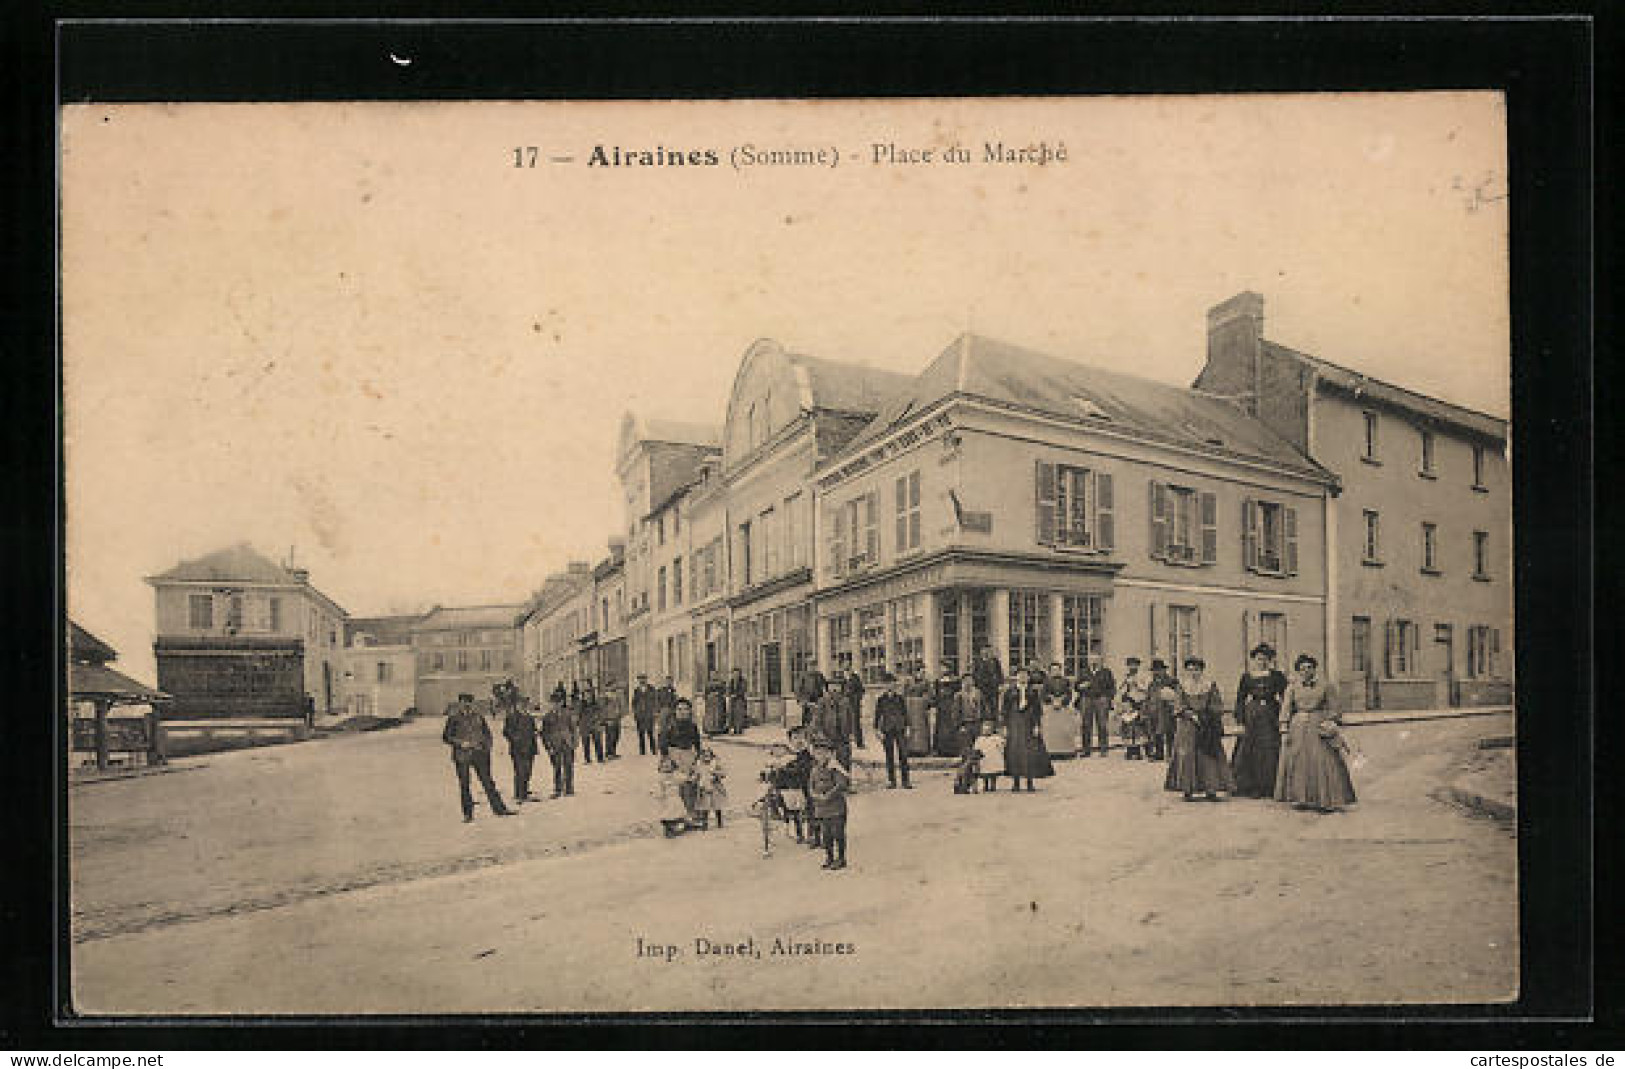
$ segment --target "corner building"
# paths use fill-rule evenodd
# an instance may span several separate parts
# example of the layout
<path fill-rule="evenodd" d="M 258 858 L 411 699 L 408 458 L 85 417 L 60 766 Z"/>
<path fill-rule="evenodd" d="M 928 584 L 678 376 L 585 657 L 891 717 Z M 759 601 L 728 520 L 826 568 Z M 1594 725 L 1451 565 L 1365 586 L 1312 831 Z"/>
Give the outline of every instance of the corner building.
<path fill-rule="evenodd" d="M 1235 405 L 1197 392 L 1105 371 L 966 333 L 892 399 L 863 430 L 817 470 L 817 527 L 821 541 L 815 594 L 819 659 L 825 668 L 857 669 L 870 681 L 885 671 L 965 672 L 982 649 L 992 650 L 1006 670 L 1058 662 L 1075 677 L 1089 652 L 1099 652 L 1116 672 L 1127 656 L 1163 657 L 1176 667 L 1187 655 L 1201 655 L 1221 681 L 1241 669 L 1249 646 L 1267 640 L 1289 657 L 1305 650 L 1323 658 L 1327 632 L 1325 525 L 1336 477 Z"/>

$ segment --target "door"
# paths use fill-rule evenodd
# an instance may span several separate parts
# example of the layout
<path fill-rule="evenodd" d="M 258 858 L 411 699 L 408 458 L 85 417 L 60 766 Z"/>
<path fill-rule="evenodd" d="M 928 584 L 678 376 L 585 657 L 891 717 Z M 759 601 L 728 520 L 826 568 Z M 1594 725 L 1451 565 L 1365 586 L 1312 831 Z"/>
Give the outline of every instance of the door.
<path fill-rule="evenodd" d="M 1362 709 L 1376 709 L 1376 700 L 1374 674 L 1371 670 L 1371 622 L 1369 617 L 1357 616 L 1351 619 L 1351 641 L 1350 686 L 1362 699 Z"/>
<path fill-rule="evenodd" d="M 776 642 L 767 642 L 760 647 L 763 664 L 764 693 L 768 696 L 782 696 L 782 669 L 780 644 Z"/>
<path fill-rule="evenodd" d="M 323 679 L 323 704 L 322 709 L 324 713 L 330 711 L 333 705 L 331 664 L 323 661 L 322 671 Z"/>
<path fill-rule="evenodd" d="M 1451 624 L 1435 624 L 1435 644 L 1437 655 L 1439 694 L 1447 706 L 1454 707 L 1460 704 L 1459 684 L 1454 669 L 1453 642 L 1453 629 Z"/>
<path fill-rule="evenodd" d="M 1168 611 L 1169 621 L 1169 671 L 1177 676 L 1183 669 L 1185 658 L 1192 656 L 1199 656 L 1198 639 L 1197 608 L 1190 606 L 1170 606 Z"/>

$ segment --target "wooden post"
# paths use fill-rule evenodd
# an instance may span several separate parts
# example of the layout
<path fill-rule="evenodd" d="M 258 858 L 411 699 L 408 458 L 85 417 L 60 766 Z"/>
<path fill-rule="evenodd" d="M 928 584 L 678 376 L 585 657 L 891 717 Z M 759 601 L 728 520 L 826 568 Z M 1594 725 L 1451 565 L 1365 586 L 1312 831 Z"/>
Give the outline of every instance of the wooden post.
<path fill-rule="evenodd" d="M 94 703 L 96 758 L 98 771 L 106 771 L 109 765 L 108 734 L 108 718 L 109 708 L 111 703 L 105 700 L 98 700 Z"/>

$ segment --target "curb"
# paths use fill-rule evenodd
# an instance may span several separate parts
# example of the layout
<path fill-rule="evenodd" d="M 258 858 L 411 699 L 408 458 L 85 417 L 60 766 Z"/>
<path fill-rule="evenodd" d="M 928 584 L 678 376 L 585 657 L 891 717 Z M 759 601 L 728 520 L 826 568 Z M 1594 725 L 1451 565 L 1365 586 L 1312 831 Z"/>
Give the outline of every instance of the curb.
<path fill-rule="evenodd" d="M 1476 707 L 1395 711 L 1391 712 L 1375 711 L 1345 713 L 1342 718 L 1345 726 L 1355 727 L 1385 724 L 1492 716 L 1513 713 L 1511 706 L 1486 706 Z"/>
<path fill-rule="evenodd" d="M 1473 815 L 1485 816 L 1503 822 L 1515 822 L 1517 814 L 1516 806 L 1500 800 L 1491 798 L 1468 787 L 1454 783 L 1439 788 L 1432 793 L 1436 799 L 1458 807 Z"/>

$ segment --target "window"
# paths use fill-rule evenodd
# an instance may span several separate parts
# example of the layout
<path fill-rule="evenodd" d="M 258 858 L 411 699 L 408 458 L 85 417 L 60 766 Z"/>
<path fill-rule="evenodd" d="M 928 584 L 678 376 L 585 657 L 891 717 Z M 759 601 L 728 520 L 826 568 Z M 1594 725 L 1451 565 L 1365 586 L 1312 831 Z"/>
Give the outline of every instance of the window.
<path fill-rule="evenodd" d="M 1434 435 L 1429 431 L 1423 429 L 1420 433 L 1420 463 L 1419 474 L 1425 477 L 1432 478 L 1436 476 L 1435 464 Z"/>
<path fill-rule="evenodd" d="M 657 544 L 663 546 L 666 540 L 665 533 L 665 517 L 663 513 L 657 519 Z"/>
<path fill-rule="evenodd" d="M 607 630 L 611 623 L 609 598 L 601 598 L 602 627 Z"/>
<path fill-rule="evenodd" d="M 859 610 L 859 632 L 862 676 L 865 682 L 878 682 L 886 668 L 886 657 L 885 614 L 882 607 Z"/>
<path fill-rule="evenodd" d="M 378 661 L 375 665 L 375 681 L 379 683 L 386 683 L 390 681 L 391 677 L 391 663 L 384 661 Z"/>
<path fill-rule="evenodd" d="M 1430 574 L 1439 574 L 1437 563 L 1437 525 L 1430 522 L 1422 522 L 1421 527 L 1421 571 Z"/>
<path fill-rule="evenodd" d="M 900 554 L 920 548 L 921 539 L 920 472 L 917 470 L 895 480 L 895 521 L 896 551 Z"/>
<path fill-rule="evenodd" d="M 667 570 L 665 566 L 658 568 L 656 593 L 657 611 L 665 611 L 667 604 Z"/>
<path fill-rule="evenodd" d="M 755 581 L 752 554 L 752 524 L 748 521 L 738 526 L 738 539 L 740 551 L 740 578 L 741 586 L 748 587 Z"/>
<path fill-rule="evenodd" d="M 761 564 L 763 578 L 769 578 L 779 574 L 779 558 L 780 540 L 778 534 L 779 515 L 774 508 L 770 507 L 760 513 L 757 526 L 760 535 L 761 547 L 757 556 Z"/>
<path fill-rule="evenodd" d="M 1483 447 L 1475 444 L 1472 448 L 1472 489 L 1479 491 L 1488 491 L 1484 479 L 1484 454 Z"/>
<path fill-rule="evenodd" d="M 806 541 L 803 536 L 806 525 L 806 520 L 803 514 L 805 500 L 802 494 L 798 493 L 784 500 L 783 507 L 782 554 L 781 558 L 786 570 L 794 570 L 806 566 Z"/>
<path fill-rule="evenodd" d="M 673 560 L 671 565 L 672 573 L 672 601 L 674 606 L 680 606 L 683 601 L 683 574 L 681 557 Z"/>
<path fill-rule="evenodd" d="M 459 649 L 456 654 L 456 670 L 459 672 L 467 672 L 469 669 L 468 651 Z"/>
<path fill-rule="evenodd" d="M 897 599 L 891 603 L 892 621 L 892 663 L 894 671 L 901 675 L 910 675 L 917 670 L 924 667 L 923 596 L 915 595 Z"/>
<path fill-rule="evenodd" d="M 228 597 L 225 625 L 229 633 L 241 630 L 243 623 L 243 596 L 238 594 L 233 594 Z"/>
<path fill-rule="evenodd" d="M 1039 460 L 1037 464 L 1037 518 L 1036 523 L 1037 539 L 1040 544 L 1083 549 L 1110 550 L 1114 542 L 1112 509 L 1113 505 L 1112 476 L 1073 466 L 1050 464 Z"/>
<path fill-rule="evenodd" d="M 1380 552 L 1380 518 L 1378 512 L 1371 510 L 1363 510 L 1364 526 L 1364 535 L 1362 563 L 1369 565 L 1377 565 L 1381 563 Z"/>
<path fill-rule="evenodd" d="M 513 658 L 512 650 L 506 650 L 501 651 L 500 664 L 501 670 L 505 672 L 511 671 Z"/>
<path fill-rule="evenodd" d="M 1363 421 L 1363 437 L 1364 451 L 1361 459 L 1367 462 L 1374 463 L 1379 463 L 1378 448 L 1378 417 L 1375 412 L 1367 411 L 1362 413 Z"/>
<path fill-rule="evenodd" d="M 1199 612 L 1197 607 L 1172 605 L 1168 610 L 1168 638 L 1169 668 L 1176 674 L 1183 670 L 1183 661 L 1190 656 L 1200 656 Z"/>
<path fill-rule="evenodd" d="M 844 671 L 850 671 L 853 666 L 852 637 L 852 616 L 848 613 L 831 616 L 829 624 L 830 644 L 830 662 L 832 667 Z"/>
<path fill-rule="evenodd" d="M 1103 631 L 1102 620 L 1102 598 L 1092 595 L 1062 597 L 1063 662 L 1063 671 L 1071 679 L 1080 679 L 1087 666 L 1087 654 L 1102 652 Z"/>
<path fill-rule="evenodd" d="M 280 597 L 272 596 L 267 599 L 266 630 L 273 632 L 280 632 L 282 621 L 282 602 Z"/>
<path fill-rule="evenodd" d="M 1497 666 L 1496 662 L 1500 649 L 1499 630 L 1485 626 L 1475 625 L 1468 628 L 1468 642 L 1467 673 L 1469 678 L 1490 678 L 1496 676 Z"/>
<path fill-rule="evenodd" d="M 194 594 L 188 596 L 188 622 L 191 629 L 207 630 L 213 628 L 213 599 L 211 595 L 205 594 Z"/>
<path fill-rule="evenodd" d="M 1280 575 L 1296 575 L 1298 570 L 1297 509 L 1274 502 L 1244 498 L 1242 510 L 1242 541 L 1244 566 L 1251 571 Z"/>
<path fill-rule="evenodd" d="M 939 661 L 942 672 L 957 675 L 961 673 L 959 651 L 960 619 L 958 591 L 948 590 L 939 597 L 939 636 L 940 654 Z"/>
<path fill-rule="evenodd" d="M 1354 616 L 1351 622 L 1351 670 L 1358 674 L 1369 674 L 1371 670 L 1370 652 L 1371 622 L 1368 617 Z M 1277 652 L 1284 654 L 1285 650 Z"/>
<path fill-rule="evenodd" d="M 1399 619 L 1390 621 L 1387 633 L 1386 670 L 1388 678 L 1407 678 L 1413 675 L 1417 667 L 1419 648 L 1419 630 L 1413 621 Z"/>
<path fill-rule="evenodd" d="M 1473 549 L 1474 571 L 1473 577 L 1475 580 L 1488 581 L 1490 577 L 1488 567 L 1489 534 L 1484 531 L 1473 531 Z"/>
<path fill-rule="evenodd" d="M 479 669 L 483 672 L 488 672 L 494 669 L 495 662 L 494 651 L 490 649 L 483 649 L 479 651 Z"/>
<path fill-rule="evenodd" d="M 1289 657 L 1289 649 L 1286 614 L 1277 612 L 1260 612 L 1258 616 L 1258 637 L 1252 644 L 1259 642 L 1267 643 L 1276 651 L 1278 661 L 1286 661 Z"/>
<path fill-rule="evenodd" d="M 1012 591 L 1009 596 L 1009 654 L 1008 669 L 1010 676 L 1036 662 L 1047 666 L 1051 661 L 1050 596 L 1046 593 L 1023 591 Z"/>
<path fill-rule="evenodd" d="M 672 517 L 672 532 L 674 539 L 680 534 L 681 526 L 681 520 L 680 509 L 673 508 Z"/>
<path fill-rule="evenodd" d="M 439 651 L 435 651 L 430 656 L 430 662 L 431 670 L 436 672 L 443 671 L 445 667 L 445 656 L 443 652 Z"/>
<path fill-rule="evenodd" d="M 1151 527 L 1150 550 L 1152 557 L 1169 563 L 1191 565 L 1216 563 L 1216 500 L 1214 494 L 1152 480 L 1150 485 Z"/>
<path fill-rule="evenodd" d="M 877 562 L 879 554 L 877 511 L 877 494 L 872 491 L 839 507 L 832 525 L 831 550 L 838 576 Z"/>

